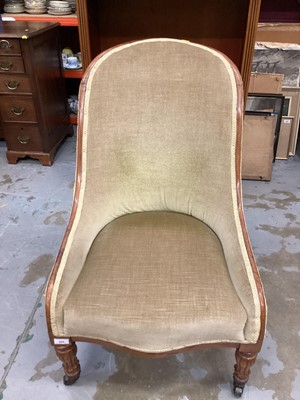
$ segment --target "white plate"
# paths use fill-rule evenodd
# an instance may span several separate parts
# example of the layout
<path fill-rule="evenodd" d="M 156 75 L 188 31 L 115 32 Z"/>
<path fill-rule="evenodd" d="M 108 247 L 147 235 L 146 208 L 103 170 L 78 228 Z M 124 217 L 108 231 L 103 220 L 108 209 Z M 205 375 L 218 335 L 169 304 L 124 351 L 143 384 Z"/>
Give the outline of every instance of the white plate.
<path fill-rule="evenodd" d="M 24 7 L 14 7 L 4 6 L 4 11 L 8 13 L 22 13 L 26 10 L 25 9 Z"/>
<path fill-rule="evenodd" d="M 36 8 L 37 9 L 29 8 L 25 8 L 25 11 L 30 14 L 47 14 L 47 10 L 46 8 L 42 9 Z"/>
<path fill-rule="evenodd" d="M 61 12 L 70 11 L 71 9 L 70 5 L 69 7 L 47 7 L 50 11 L 57 12 Z"/>
<path fill-rule="evenodd" d="M 50 1 L 49 4 L 49 6 L 54 8 L 65 7 L 63 8 L 69 7 L 69 2 L 67 1 Z"/>
<path fill-rule="evenodd" d="M 64 63 L 64 68 L 67 69 L 72 69 L 72 70 L 76 69 L 80 69 L 82 68 L 82 64 L 80 63 L 79 62 L 76 66 L 72 66 L 67 63 L 65 65 Z"/>
<path fill-rule="evenodd" d="M 72 14 L 72 10 L 71 10 L 67 12 L 57 12 L 57 11 L 55 12 L 48 10 L 48 14 L 53 15 L 59 16 L 60 15 L 67 15 Z"/>

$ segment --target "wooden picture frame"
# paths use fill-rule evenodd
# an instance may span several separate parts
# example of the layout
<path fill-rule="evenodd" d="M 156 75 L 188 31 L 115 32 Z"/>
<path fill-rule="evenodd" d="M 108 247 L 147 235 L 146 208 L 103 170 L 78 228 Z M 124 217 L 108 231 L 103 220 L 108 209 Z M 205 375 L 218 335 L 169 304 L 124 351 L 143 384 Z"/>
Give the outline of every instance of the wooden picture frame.
<path fill-rule="evenodd" d="M 289 45 L 274 43 L 263 42 L 261 43 L 256 43 L 254 53 L 252 64 L 252 72 L 267 73 L 283 74 L 284 77 L 283 82 L 283 86 L 288 87 L 300 87 L 300 71 L 299 67 L 300 61 L 300 46 L 296 44 Z"/>
<path fill-rule="evenodd" d="M 290 112 L 291 108 L 292 97 L 290 96 L 285 96 L 284 100 L 283 109 L 283 113 L 282 111 L 283 116 L 291 116 Z"/>
<path fill-rule="evenodd" d="M 282 115 L 284 102 L 284 96 L 281 94 L 268 94 L 254 93 L 250 93 L 247 98 L 246 105 L 246 112 L 264 112 L 274 114 L 277 116 L 276 124 L 274 134 L 274 152 L 273 156 L 274 156 L 273 160 L 275 160 L 275 156 L 276 156 L 279 137 L 281 124 Z"/>
<path fill-rule="evenodd" d="M 297 141 L 299 132 L 300 110 L 300 88 L 284 87 L 283 86 L 282 92 L 285 97 L 287 97 L 291 98 L 288 117 L 289 116 L 293 116 L 294 120 L 291 131 L 289 149 L 289 154 L 290 156 L 294 156 L 296 152 Z"/>
<path fill-rule="evenodd" d="M 276 160 L 278 159 L 279 160 L 288 159 L 289 155 L 289 149 L 291 132 L 293 127 L 294 120 L 294 116 L 283 116 L 282 118 L 280 132 L 277 150 L 276 155 Z"/>
<path fill-rule="evenodd" d="M 277 116 L 275 113 L 267 112 L 258 112 L 246 111 L 244 118 L 244 128 L 242 150 L 242 175 L 243 179 L 247 179 L 269 181 L 271 180 L 272 172 L 272 167 L 274 155 L 274 134 L 277 121 Z"/>

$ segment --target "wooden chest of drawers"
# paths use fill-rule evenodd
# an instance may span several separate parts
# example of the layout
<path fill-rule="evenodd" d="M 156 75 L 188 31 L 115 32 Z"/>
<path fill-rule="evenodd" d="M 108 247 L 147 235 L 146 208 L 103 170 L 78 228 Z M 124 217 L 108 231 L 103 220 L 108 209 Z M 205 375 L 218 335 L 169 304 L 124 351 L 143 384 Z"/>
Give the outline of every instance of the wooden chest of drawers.
<path fill-rule="evenodd" d="M 7 146 L 7 159 L 9 163 L 16 163 L 18 159 L 28 156 L 38 160 L 44 165 L 51 165 L 56 150 L 66 136 L 71 135 L 73 131 L 69 121 L 69 116 L 64 83 L 61 67 L 59 35 L 59 24 L 55 23 L 31 22 L 3 22 L 3 28 L 0 34 L 0 110 L 1 126 Z"/>

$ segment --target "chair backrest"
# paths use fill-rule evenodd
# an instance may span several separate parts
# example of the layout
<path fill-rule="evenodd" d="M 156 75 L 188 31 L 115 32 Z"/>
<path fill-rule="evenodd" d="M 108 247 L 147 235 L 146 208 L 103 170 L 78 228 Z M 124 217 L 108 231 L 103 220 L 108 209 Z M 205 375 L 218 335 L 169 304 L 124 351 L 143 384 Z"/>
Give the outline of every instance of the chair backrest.
<path fill-rule="evenodd" d="M 231 277 L 237 291 L 249 313 L 250 329 L 246 336 L 251 340 L 257 340 L 257 329 L 259 325 L 259 301 L 248 253 L 244 242 L 239 209 L 237 187 L 240 171 L 239 161 L 240 143 L 237 132 L 241 130 L 242 104 L 242 82 L 237 70 L 227 58 L 215 50 L 186 41 L 171 39 L 150 39 L 118 46 L 97 57 L 87 71 L 81 83 L 78 154 L 77 164 L 81 183 L 77 201 L 78 207 L 62 264 L 69 260 L 63 279 L 64 294 L 66 298 L 95 237 L 103 227 L 114 219 L 128 213 L 156 210 L 172 211 L 191 215 L 206 223 L 220 238 L 230 270 Z M 70 249 L 73 241 L 82 243 L 80 251 Z"/>
<path fill-rule="evenodd" d="M 223 230 L 224 215 L 233 212 L 232 189 L 235 185 L 236 173 L 235 166 L 237 107 L 237 91 L 235 74 L 228 60 L 221 54 L 211 49 L 184 41 L 168 39 L 153 39 L 119 46 L 98 58 L 89 73 L 85 97 L 83 133 L 84 156 L 83 161 L 85 196 L 92 200 L 89 212 L 93 214 L 94 223 L 98 222 L 98 229 L 115 218 L 127 213 L 149 210 L 168 210 L 189 214 L 201 219 L 214 229 Z"/>

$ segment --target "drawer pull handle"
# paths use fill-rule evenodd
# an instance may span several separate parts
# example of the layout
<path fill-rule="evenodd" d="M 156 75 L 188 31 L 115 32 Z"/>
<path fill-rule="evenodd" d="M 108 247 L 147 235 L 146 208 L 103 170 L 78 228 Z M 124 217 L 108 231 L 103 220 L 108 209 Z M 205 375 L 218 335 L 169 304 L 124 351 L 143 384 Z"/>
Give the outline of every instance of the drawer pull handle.
<path fill-rule="evenodd" d="M 30 137 L 25 135 L 21 135 L 23 136 L 18 136 L 18 140 L 20 143 L 21 144 L 28 144 L 28 143 L 30 139 Z"/>
<path fill-rule="evenodd" d="M 5 83 L 7 88 L 10 90 L 16 90 L 20 83 L 21 82 L 15 81 L 6 81 Z"/>
<path fill-rule="evenodd" d="M 13 47 L 8 40 L 6 40 L 2 39 L 1 41 L 0 39 L 0 48 L 3 49 L 8 49 Z"/>
<path fill-rule="evenodd" d="M 13 65 L 13 63 L 9 62 L 1 62 L 0 65 L 1 70 L 4 71 L 9 71 Z"/>
<path fill-rule="evenodd" d="M 25 110 L 24 108 L 20 107 L 14 107 L 10 110 L 12 111 L 14 115 L 19 116 L 21 116 Z"/>

